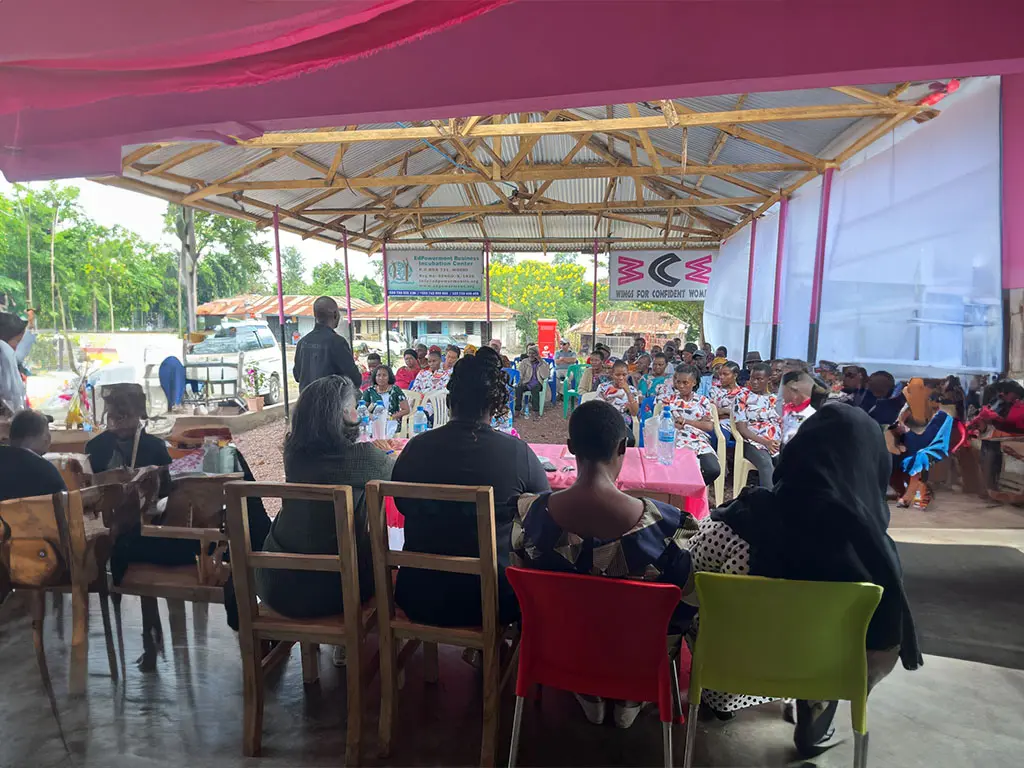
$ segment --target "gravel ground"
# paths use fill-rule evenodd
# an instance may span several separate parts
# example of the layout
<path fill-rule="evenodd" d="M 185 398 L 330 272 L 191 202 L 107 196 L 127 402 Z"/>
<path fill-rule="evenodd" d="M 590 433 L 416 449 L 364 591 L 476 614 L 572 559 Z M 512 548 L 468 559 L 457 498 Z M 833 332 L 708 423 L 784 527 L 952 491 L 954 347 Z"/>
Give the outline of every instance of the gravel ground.
<path fill-rule="evenodd" d="M 282 419 L 233 436 L 234 443 L 244 456 L 257 481 L 270 482 L 274 481 L 283 482 L 285 478 L 283 464 L 283 443 L 287 429 L 286 422 Z M 264 502 L 268 513 L 273 517 L 280 508 L 280 500 L 268 499 Z"/>

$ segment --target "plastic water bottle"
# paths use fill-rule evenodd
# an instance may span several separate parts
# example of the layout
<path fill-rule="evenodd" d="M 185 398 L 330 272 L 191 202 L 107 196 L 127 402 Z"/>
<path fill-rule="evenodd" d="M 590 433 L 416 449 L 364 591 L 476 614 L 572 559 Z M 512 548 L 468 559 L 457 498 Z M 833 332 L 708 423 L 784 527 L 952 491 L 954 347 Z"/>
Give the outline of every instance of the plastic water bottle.
<path fill-rule="evenodd" d="M 671 466 L 674 460 L 676 436 L 676 431 L 670 409 L 666 408 L 663 413 L 659 423 L 658 434 L 658 445 L 657 454 L 659 463 L 666 466 Z"/>
<path fill-rule="evenodd" d="M 360 427 L 359 442 L 367 442 L 369 438 L 369 412 L 365 404 L 360 403 L 357 409 L 357 414 L 359 419 Z"/>
<path fill-rule="evenodd" d="M 428 419 L 423 407 L 419 406 L 413 417 L 412 424 L 412 431 L 414 436 L 426 432 L 429 427 Z"/>
<path fill-rule="evenodd" d="M 386 435 L 387 419 L 384 407 L 382 403 L 378 402 L 374 407 L 371 420 L 372 426 L 371 435 L 373 440 L 385 439 Z"/>

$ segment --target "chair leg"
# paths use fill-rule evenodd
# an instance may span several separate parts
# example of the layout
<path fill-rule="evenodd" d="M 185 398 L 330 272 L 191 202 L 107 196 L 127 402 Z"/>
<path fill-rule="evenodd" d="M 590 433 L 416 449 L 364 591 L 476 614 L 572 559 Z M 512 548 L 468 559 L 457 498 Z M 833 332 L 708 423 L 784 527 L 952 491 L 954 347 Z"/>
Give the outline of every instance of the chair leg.
<path fill-rule="evenodd" d="M 424 671 L 424 681 L 435 685 L 439 679 L 438 647 L 436 643 L 429 643 L 423 642 Z"/>
<path fill-rule="evenodd" d="M 522 718 L 524 701 L 524 697 L 518 695 L 516 700 L 512 730 L 509 760 L 509 768 L 515 768 L 518 754 Z"/>
<path fill-rule="evenodd" d="M 118 652 L 120 657 L 121 673 L 121 678 L 126 679 L 126 661 L 124 640 L 121 608 L 122 598 L 121 594 L 112 594 L 111 599 L 113 607 L 114 617 L 117 636 Z"/>
<path fill-rule="evenodd" d="M 869 735 L 866 731 L 863 735 L 854 731 L 854 764 L 855 768 L 867 768 L 868 763 L 867 760 Z"/>
<path fill-rule="evenodd" d="M 316 683 L 319 677 L 318 647 L 311 643 L 300 643 L 300 651 L 302 670 L 303 684 L 310 685 Z"/>
<path fill-rule="evenodd" d="M 672 722 L 662 722 L 663 738 L 663 742 L 664 762 L 665 768 L 672 768 L 673 764 L 672 743 Z"/>
<path fill-rule="evenodd" d="M 381 697 L 378 740 L 378 750 L 380 757 L 386 757 L 390 755 L 394 724 L 397 713 L 398 682 L 397 655 L 394 635 L 384 622 L 388 621 L 386 613 L 379 620 L 382 625 L 379 630 Z"/>
<path fill-rule="evenodd" d="M 483 686 L 483 722 L 480 765 L 485 768 L 495 765 L 499 722 L 500 694 L 500 663 L 499 648 L 485 643 L 483 650 L 483 664 L 482 668 Z"/>
<path fill-rule="evenodd" d="M 347 714 L 346 753 L 345 766 L 359 766 L 361 757 L 362 715 L 363 711 L 362 692 L 363 646 L 359 643 L 346 643 L 346 658 Z"/>
<path fill-rule="evenodd" d="M 46 660 L 43 635 L 44 618 L 46 611 L 46 592 L 39 590 L 33 590 L 30 597 L 30 605 L 33 643 L 35 650 L 37 662 L 43 685 L 51 707 L 51 711 L 57 724 L 60 737 L 67 751 L 67 745 Z"/>
<path fill-rule="evenodd" d="M 684 761 L 683 768 L 692 768 L 696 734 L 696 730 L 698 715 L 698 705 L 691 702 L 688 709 L 686 735 L 684 751 Z"/>
<path fill-rule="evenodd" d="M 243 725 L 243 754 L 248 757 L 258 756 L 261 750 L 263 710 L 264 706 L 264 678 L 258 643 L 252 633 L 239 633 L 243 671 L 243 694 L 244 702 Z"/>
<path fill-rule="evenodd" d="M 88 656 L 88 585 L 82 577 L 76 578 L 76 573 L 73 569 L 71 590 L 72 600 L 72 637 L 69 670 L 69 694 L 74 695 L 82 695 L 86 692 Z"/>
<path fill-rule="evenodd" d="M 117 656 L 115 651 L 110 618 L 109 597 L 106 585 L 106 574 L 100 574 L 98 593 L 106 648 L 108 657 L 108 662 L 112 680 L 116 683 L 119 678 Z"/>

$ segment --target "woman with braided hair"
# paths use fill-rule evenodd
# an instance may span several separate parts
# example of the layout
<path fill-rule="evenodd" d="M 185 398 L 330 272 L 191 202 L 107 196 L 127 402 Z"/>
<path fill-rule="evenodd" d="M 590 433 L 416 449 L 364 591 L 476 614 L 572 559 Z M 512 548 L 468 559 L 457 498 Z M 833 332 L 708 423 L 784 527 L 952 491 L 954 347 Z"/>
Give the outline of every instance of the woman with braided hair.
<path fill-rule="evenodd" d="M 491 428 L 491 417 L 504 417 L 508 408 L 508 391 L 498 355 L 480 349 L 475 356 L 463 357 L 454 366 L 448 386 L 449 423 L 414 437 L 405 447 L 395 465 L 392 477 L 397 482 L 492 486 L 494 494 L 497 553 L 499 572 L 499 620 L 506 624 L 518 618 L 518 606 L 503 573 L 509 561 L 511 525 L 515 511 L 515 499 L 524 494 L 549 491 L 548 480 L 538 459 L 526 443 Z M 445 626 L 479 625 L 482 620 L 478 576 L 403 568 L 399 572 L 394 598 L 411 620 Z M 416 499 L 395 499 L 398 508 L 405 518 L 405 551 L 472 557 L 479 556 L 474 506 L 470 504 Z"/>

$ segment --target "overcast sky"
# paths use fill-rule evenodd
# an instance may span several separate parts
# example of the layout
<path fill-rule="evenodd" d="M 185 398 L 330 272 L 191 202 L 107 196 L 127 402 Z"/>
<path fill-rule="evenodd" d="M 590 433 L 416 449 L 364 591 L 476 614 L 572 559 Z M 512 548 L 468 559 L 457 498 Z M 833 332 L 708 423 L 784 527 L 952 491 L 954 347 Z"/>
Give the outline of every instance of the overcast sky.
<path fill-rule="evenodd" d="M 171 247 L 176 247 L 176 239 L 163 233 L 163 216 L 168 203 L 164 200 L 122 189 L 106 186 L 83 178 L 60 183 L 79 187 L 81 193 L 79 201 L 86 214 L 102 226 L 111 227 L 117 224 L 134 231 L 147 241 L 165 243 Z M 287 232 L 281 232 L 281 247 L 294 246 L 303 254 L 307 280 L 316 264 L 341 258 L 341 252 L 328 244 L 313 240 L 303 240 L 300 236 Z M 349 256 L 350 268 L 354 279 L 376 275 L 369 258 L 360 251 L 352 249 Z M 543 253 L 517 253 L 518 260 L 529 259 L 551 261 L 553 253 L 545 257 Z M 9 194 L 12 187 L 0 173 L 0 193 Z M 267 244 L 272 244 L 272 230 L 264 230 L 264 237 Z M 46 182 L 34 182 L 30 186 L 35 189 L 45 188 Z M 607 269 L 600 268 L 599 277 L 606 277 Z M 590 281 L 592 270 L 588 270 L 586 277 Z M 267 277 L 273 277 L 272 268 Z M 590 260 L 582 260 L 585 266 Z"/>

